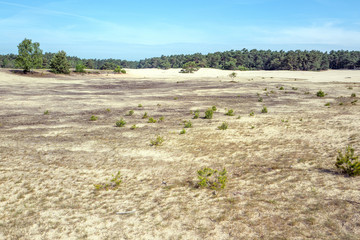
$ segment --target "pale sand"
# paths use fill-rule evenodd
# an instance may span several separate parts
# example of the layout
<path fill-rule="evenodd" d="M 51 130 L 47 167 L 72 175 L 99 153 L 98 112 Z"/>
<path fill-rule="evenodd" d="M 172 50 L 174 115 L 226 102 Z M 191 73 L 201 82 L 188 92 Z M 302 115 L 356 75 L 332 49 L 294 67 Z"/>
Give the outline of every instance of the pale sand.
<path fill-rule="evenodd" d="M 57 76 L 44 72 L 42 77 L 13 75 L 6 70 L 0 70 L 0 239 L 307 239 L 357 239 L 360 234 L 360 177 L 348 178 L 338 172 L 334 165 L 338 151 L 351 144 L 360 155 L 360 102 L 355 102 L 360 97 L 360 71 L 293 72 L 289 71 L 236 71 L 238 77 L 231 79 L 228 75 L 234 71 L 202 69 L 192 74 L 181 74 L 178 69 L 161 70 L 155 69 L 128 69 L 125 75 L 106 74 Z M 228 182 L 226 188 L 213 194 L 213 190 L 195 188 L 197 180 L 196 171 L 206 166 L 218 169 L 227 168 Z M 123 181 L 118 189 L 97 191 L 93 185 L 106 183 L 119 170 Z M 199 110 L 202 118 L 205 110 L 214 105 L 218 107 L 212 119 L 192 119 L 191 111 Z M 150 123 L 141 118 L 145 112 L 157 119 L 164 115 L 164 122 Z M 154 147 L 149 144 L 158 134 L 165 138 L 163 146 Z M 192 120 L 193 126 L 183 135 L 179 135 L 184 120 Z M 123 117 L 127 123 L 123 129 L 114 127 L 116 121 Z M 230 127 L 225 131 L 217 130 L 218 125 L 226 121 Z M 328 94 L 322 99 L 316 96 L 319 89 Z M 229 108 L 235 111 L 234 117 L 224 115 Z M 100 117 L 96 122 L 89 121 L 92 114 Z M 270 111 L 266 114 L 260 113 L 264 105 Z M 134 115 L 126 116 L 129 110 L 134 110 Z M 129 130 L 134 123 L 139 127 L 134 130 Z M 248 115 L 252 111 L 256 114 L 252 117 Z M 358 97 L 350 97 L 353 92 Z"/>

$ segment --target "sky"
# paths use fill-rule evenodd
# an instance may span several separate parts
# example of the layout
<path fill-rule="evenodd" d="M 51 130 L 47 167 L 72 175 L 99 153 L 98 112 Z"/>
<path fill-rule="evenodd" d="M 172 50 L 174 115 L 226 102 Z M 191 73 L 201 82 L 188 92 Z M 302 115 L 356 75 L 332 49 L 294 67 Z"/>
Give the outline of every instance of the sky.
<path fill-rule="evenodd" d="M 323 51 L 338 50 L 360 50 L 360 0 L 184 0 L 180 1 L 168 0 L 110 0 L 94 1 L 88 0 L 54 1 L 50 0 L 0 1 L 0 54 L 17 53 L 17 45 L 26 38 L 39 43 L 43 52 L 56 52 L 63 50 L 70 56 L 77 56 L 81 58 L 96 58 L 101 59 L 112 58 L 130 60 L 137 60 L 165 55 L 201 53 L 205 54 L 219 51 L 248 49 L 279 50 L 319 50 Z"/>

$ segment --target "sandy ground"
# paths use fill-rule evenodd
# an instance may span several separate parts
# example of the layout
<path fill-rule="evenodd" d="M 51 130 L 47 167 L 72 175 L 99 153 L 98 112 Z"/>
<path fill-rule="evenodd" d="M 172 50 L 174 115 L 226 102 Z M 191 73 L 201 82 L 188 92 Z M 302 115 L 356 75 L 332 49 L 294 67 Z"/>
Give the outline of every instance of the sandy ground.
<path fill-rule="evenodd" d="M 104 74 L 57 76 L 44 72 L 40 75 L 21 76 L 3 69 L 0 73 L 0 239 L 360 239 L 360 177 L 350 178 L 339 173 L 334 165 L 338 151 L 351 144 L 360 155 L 360 100 L 360 71 L 291 72 L 287 71 L 255 71 L 237 72 L 237 77 L 232 79 L 228 76 L 232 71 L 201 69 L 193 74 L 180 74 L 178 69 L 162 70 L 150 69 L 128 70 L 126 75 Z M 204 167 L 219 169 L 227 168 L 228 181 L 225 189 L 216 191 L 196 187 L 198 170 Z M 111 176 L 121 171 L 122 182 L 119 188 L 97 190 L 94 185 L 110 183 Z M 202 118 L 206 109 L 216 105 L 217 110 L 211 120 Z M 165 138 L 162 146 L 151 146 L 150 142 L 158 136 Z M 151 123 L 141 117 L 146 113 L 155 119 L 164 118 L 163 122 Z M 190 120 L 193 126 L 180 135 L 184 122 Z M 115 122 L 122 118 L 128 123 L 122 128 L 115 127 Z M 230 127 L 223 131 L 216 128 L 226 121 Z M 320 89 L 328 95 L 320 99 L 315 95 Z M 200 119 L 192 119 L 194 110 L 200 110 Z M 235 116 L 224 115 L 230 109 L 234 109 Z M 91 115 L 98 116 L 97 121 L 90 121 Z M 260 113 L 265 105 L 269 113 Z M 134 125 L 138 126 L 133 131 L 129 128 Z M 128 116 L 130 110 L 134 111 L 134 115 Z"/>

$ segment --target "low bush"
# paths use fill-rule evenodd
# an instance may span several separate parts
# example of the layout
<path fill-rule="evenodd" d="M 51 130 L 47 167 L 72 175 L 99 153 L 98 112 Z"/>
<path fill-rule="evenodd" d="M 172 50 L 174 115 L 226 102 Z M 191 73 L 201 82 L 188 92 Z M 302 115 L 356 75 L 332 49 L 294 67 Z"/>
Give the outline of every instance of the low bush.
<path fill-rule="evenodd" d="M 317 92 L 316 95 L 318 97 L 324 97 L 325 95 L 325 93 L 321 90 Z"/>
<path fill-rule="evenodd" d="M 111 189 L 115 189 L 119 187 L 122 182 L 120 171 L 118 171 L 116 175 L 112 175 L 112 178 L 110 179 L 110 183 L 94 184 L 96 190 L 106 189 L 105 190 Z"/>
<path fill-rule="evenodd" d="M 148 115 L 146 111 L 142 117 L 142 119 L 148 118 Z"/>
<path fill-rule="evenodd" d="M 206 112 L 205 110 L 205 119 L 212 119 L 213 115 L 213 111 L 210 107 Z"/>
<path fill-rule="evenodd" d="M 164 140 L 164 138 L 160 136 L 157 136 L 155 139 L 150 141 L 151 146 L 159 146 L 163 144 Z"/>
<path fill-rule="evenodd" d="M 131 130 L 135 130 L 137 127 L 135 124 L 130 127 Z"/>
<path fill-rule="evenodd" d="M 130 110 L 126 115 L 128 116 L 132 116 L 134 114 L 134 110 Z"/>
<path fill-rule="evenodd" d="M 148 119 L 148 123 L 156 123 L 157 121 L 157 120 L 151 117 Z"/>
<path fill-rule="evenodd" d="M 98 119 L 98 117 L 93 115 L 90 117 L 90 121 L 97 121 Z"/>
<path fill-rule="evenodd" d="M 214 112 L 217 111 L 217 107 L 216 106 L 212 106 L 212 108 L 211 108 Z"/>
<path fill-rule="evenodd" d="M 265 106 L 264 106 L 261 112 L 264 113 L 268 113 L 267 107 Z"/>
<path fill-rule="evenodd" d="M 45 112 L 44 110 L 44 115 L 48 115 L 49 113 L 49 111 L 47 109 Z"/>
<path fill-rule="evenodd" d="M 192 126 L 192 122 L 190 120 L 184 123 L 184 128 L 191 128 Z"/>
<path fill-rule="evenodd" d="M 229 109 L 227 113 L 225 113 L 225 115 L 230 116 L 234 116 L 234 112 L 233 109 Z"/>
<path fill-rule="evenodd" d="M 225 168 L 221 171 L 215 170 L 207 167 L 197 171 L 198 179 L 199 179 L 198 186 L 204 188 L 209 188 L 214 190 L 219 189 L 224 189 L 226 185 L 227 181 L 227 172 Z"/>
<path fill-rule="evenodd" d="M 180 134 L 185 134 L 186 132 L 185 128 L 184 130 L 183 128 L 180 132 Z"/>
<path fill-rule="evenodd" d="M 198 119 L 200 114 L 200 112 L 201 111 L 197 110 L 194 112 L 194 116 L 193 119 Z"/>
<path fill-rule="evenodd" d="M 356 97 L 356 95 L 357 94 L 353 93 L 351 95 L 352 98 Z"/>
<path fill-rule="evenodd" d="M 353 176 L 360 175 L 360 165 L 359 156 L 355 156 L 354 154 L 354 150 L 351 146 L 347 146 L 344 154 L 340 151 L 339 150 L 335 165 L 337 168 L 341 169 L 343 173 L 347 174 L 349 176 Z"/>
<path fill-rule="evenodd" d="M 116 127 L 124 127 L 126 123 L 126 122 L 122 117 L 120 120 L 115 123 Z"/>
<path fill-rule="evenodd" d="M 221 130 L 226 130 L 228 127 L 228 123 L 224 122 L 219 126 L 218 125 L 218 129 Z"/>

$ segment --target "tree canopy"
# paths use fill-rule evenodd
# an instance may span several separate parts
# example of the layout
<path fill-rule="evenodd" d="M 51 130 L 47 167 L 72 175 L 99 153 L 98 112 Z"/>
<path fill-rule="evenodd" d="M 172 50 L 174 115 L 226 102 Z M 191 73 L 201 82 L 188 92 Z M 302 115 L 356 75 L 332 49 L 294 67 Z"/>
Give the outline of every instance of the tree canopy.
<path fill-rule="evenodd" d="M 60 51 L 54 55 L 50 63 L 50 67 L 51 71 L 58 74 L 61 73 L 67 74 L 70 73 L 70 69 L 69 71 L 70 65 L 66 57 L 66 52 L 64 51 Z"/>
<path fill-rule="evenodd" d="M 41 68 L 43 63 L 42 50 L 39 48 L 40 44 L 36 42 L 33 43 L 32 40 L 28 39 L 25 38 L 18 46 L 18 55 L 16 59 L 15 65 L 20 68 L 26 73 L 31 71 L 31 69 L 37 68 Z"/>

